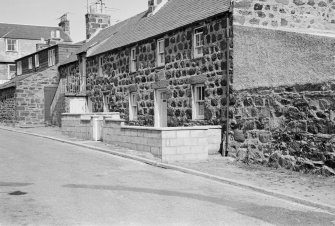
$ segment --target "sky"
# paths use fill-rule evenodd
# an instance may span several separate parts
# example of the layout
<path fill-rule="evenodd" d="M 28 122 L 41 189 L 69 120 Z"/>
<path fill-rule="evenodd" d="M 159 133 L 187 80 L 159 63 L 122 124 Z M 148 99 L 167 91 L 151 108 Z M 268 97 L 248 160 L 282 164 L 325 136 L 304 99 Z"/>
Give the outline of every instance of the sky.
<path fill-rule="evenodd" d="M 70 22 L 71 39 L 75 42 L 84 40 L 86 35 L 85 15 L 87 12 L 87 0 L 4 0 L 0 0 L 0 23 L 20 24 L 57 27 L 59 22 L 58 18 L 65 13 L 69 13 L 68 18 Z M 111 24 L 115 24 L 117 20 L 121 21 L 146 10 L 148 5 L 148 0 L 103 0 L 107 7 L 106 15 L 107 14 L 111 15 Z M 97 0 L 88 0 L 90 4 L 93 3 Z"/>

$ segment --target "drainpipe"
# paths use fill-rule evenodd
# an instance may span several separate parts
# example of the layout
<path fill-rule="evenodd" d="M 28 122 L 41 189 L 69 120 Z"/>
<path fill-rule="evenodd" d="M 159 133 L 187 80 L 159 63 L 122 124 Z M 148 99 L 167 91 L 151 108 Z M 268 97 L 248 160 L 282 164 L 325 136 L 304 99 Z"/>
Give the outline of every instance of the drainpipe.
<path fill-rule="evenodd" d="M 227 19 L 227 27 L 226 31 L 227 37 L 227 66 L 226 71 L 227 69 L 227 74 L 226 81 L 227 79 L 226 90 L 226 101 L 227 99 L 226 108 L 226 136 L 225 151 L 224 156 L 227 157 L 228 155 L 229 137 L 230 124 L 229 123 L 229 114 L 230 96 L 230 40 L 231 42 L 230 37 L 230 14 L 229 17 Z"/>

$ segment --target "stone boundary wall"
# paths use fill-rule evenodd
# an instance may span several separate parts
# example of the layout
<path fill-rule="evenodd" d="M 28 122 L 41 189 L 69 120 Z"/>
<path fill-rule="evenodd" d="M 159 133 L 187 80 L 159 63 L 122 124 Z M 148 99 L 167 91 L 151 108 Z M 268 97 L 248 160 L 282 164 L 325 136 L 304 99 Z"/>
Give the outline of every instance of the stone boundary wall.
<path fill-rule="evenodd" d="M 321 83 L 334 79 L 335 63 L 335 37 L 312 35 L 283 31 L 235 25 L 234 30 L 234 89 L 239 90 L 264 87 L 275 87 L 289 85 L 313 83 Z"/>
<path fill-rule="evenodd" d="M 231 155 L 244 159 L 248 151 L 248 158 L 261 163 L 266 162 L 271 165 L 278 167 L 280 166 L 298 171 L 329 172 L 328 168 L 335 169 L 335 81 L 324 83 L 277 87 L 278 88 L 263 88 L 243 90 L 236 93 L 236 104 L 234 107 L 234 118 L 232 126 L 234 133 L 234 141 L 231 145 Z"/>
<path fill-rule="evenodd" d="M 321 32 L 329 32 L 335 35 L 335 2 L 331 0 L 256 0 L 234 0 L 234 24 L 248 26 L 255 26 L 274 29 L 290 29 L 295 31 L 300 30 L 307 33 L 316 31 Z"/>
<path fill-rule="evenodd" d="M 74 137 L 85 140 L 92 140 L 93 134 L 93 126 L 92 122 L 91 117 L 83 117 L 83 115 L 79 114 L 63 114 L 61 124 L 62 122 L 62 133 L 68 136 L 73 137 Z"/>
<path fill-rule="evenodd" d="M 208 145 L 206 133 L 207 128 L 196 127 L 182 128 L 155 128 L 131 126 L 124 126 L 124 120 L 114 121 L 116 120 L 104 120 L 103 129 L 103 141 L 107 143 L 117 144 L 117 145 L 140 151 L 151 152 L 152 154 L 161 158 L 163 162 L 186 161 L 197 161 L 206 160 L 208 157 Z"/>
<path fill-rule="evenodd" d="M 114 144 L 139 151 L 149 152 L 156 156 L 161 158 L 163 162 L 184 161 L 199 161 L 206 160 L 209 154 L 217 154 L 220 148 L 221 136 L 221 126 L 180 127 L 176 127 L 170 128 L 169 127 L 161 128 L 130 126 L 124 126 L 125 120 L 121 119 L 115 115 L 101 114 L 68 114 L 66 113 L 62 115 L 62 132 L 67 135 L 85 140 L 94 140 L 95 134 L 100 134 L 103 142 Z M 102 124 L 96 128 L 93 120 L 98 117 Z"/>

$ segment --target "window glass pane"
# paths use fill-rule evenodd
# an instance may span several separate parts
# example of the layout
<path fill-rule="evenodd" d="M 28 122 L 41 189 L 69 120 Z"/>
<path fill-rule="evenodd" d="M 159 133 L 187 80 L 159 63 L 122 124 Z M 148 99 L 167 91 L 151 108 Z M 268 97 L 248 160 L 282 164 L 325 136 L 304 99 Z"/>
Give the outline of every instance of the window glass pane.
<path fill-rule="evenodd" d="M 204 115 L 204 102 L 199 102 L 198 104 L 197 115 L 201 116 Z"/>

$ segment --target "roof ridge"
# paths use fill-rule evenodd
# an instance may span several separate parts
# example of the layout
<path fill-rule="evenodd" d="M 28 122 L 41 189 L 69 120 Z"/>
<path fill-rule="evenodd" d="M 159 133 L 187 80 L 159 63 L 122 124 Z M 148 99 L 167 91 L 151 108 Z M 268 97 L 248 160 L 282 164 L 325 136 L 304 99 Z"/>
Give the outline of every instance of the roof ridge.
<path fill-rule="evenodd" d="M 57 28 L 61 29 L 60 27 L 56 26 L 48 26 L 38 25 L 24 24 L 17 24 L 5 23 L 1 23 L 0 21 L 0 25 L 8 25 L 23 26 L 30 26 L 35 27 L 39 27 L 43 28 L 41 27 L 48 28 Z"/>

